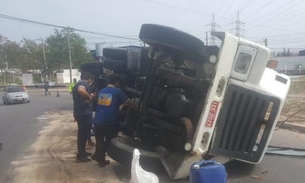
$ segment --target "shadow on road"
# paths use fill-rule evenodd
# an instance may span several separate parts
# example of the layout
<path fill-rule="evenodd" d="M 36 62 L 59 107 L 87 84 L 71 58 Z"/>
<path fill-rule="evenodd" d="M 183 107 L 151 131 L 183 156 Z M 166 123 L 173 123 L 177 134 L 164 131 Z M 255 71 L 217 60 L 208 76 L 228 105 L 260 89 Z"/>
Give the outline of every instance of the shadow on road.
<path fill-rule="evenodd" d="M 252 172 L 255 166 L 256 165 L 250 164 L 249 164 L 242 162 L 234 160 L 231 161 L 225 164 L 226 169 L 229 178 L 233 178 L 248 177 Z"/>

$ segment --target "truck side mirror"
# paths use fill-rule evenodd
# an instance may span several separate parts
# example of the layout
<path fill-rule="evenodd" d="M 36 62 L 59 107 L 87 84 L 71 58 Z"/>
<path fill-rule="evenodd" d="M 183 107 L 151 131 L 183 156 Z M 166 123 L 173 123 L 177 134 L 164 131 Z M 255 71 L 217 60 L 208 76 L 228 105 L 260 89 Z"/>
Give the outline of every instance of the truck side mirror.
<path fill-rule="evenodd" d="M 276 69 L 278 65 L 278 61 L 274 60 L 269 60 L 267 63 L 267 67 L 272 69 L 275 70 L 276 70 Z"/>

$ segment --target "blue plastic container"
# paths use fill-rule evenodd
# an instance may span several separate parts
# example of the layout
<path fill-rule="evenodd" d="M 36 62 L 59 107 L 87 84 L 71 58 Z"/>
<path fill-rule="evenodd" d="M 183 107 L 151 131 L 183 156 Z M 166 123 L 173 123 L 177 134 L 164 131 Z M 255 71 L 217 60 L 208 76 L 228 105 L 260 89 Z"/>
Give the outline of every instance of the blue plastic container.
<path fill-rule="evenodd" d="M 208 160 L 209 161 L 204 161 L 198 162 L 193 164 L 190 169 L 189 180 L 190 183 L 227 183 L 227 175 L 225 167 L 221 164 L 217 162 Z"/>

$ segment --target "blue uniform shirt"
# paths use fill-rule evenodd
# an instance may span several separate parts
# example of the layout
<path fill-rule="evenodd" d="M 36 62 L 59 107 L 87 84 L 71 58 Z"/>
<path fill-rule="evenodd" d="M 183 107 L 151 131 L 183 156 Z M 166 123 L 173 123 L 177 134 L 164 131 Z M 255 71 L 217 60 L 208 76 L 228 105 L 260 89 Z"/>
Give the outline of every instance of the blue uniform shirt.
<path fill-rule="evenodd" d="M 96 111 L 94 120 L 94 124 L 103 125 L 118 125 L 118 118 L 119 106 L 125 103 L 128 99 L 128 98 L 120 88 L 116 88 L 108 86 L 100 91 L 98 95 L 98 103 Z"/>

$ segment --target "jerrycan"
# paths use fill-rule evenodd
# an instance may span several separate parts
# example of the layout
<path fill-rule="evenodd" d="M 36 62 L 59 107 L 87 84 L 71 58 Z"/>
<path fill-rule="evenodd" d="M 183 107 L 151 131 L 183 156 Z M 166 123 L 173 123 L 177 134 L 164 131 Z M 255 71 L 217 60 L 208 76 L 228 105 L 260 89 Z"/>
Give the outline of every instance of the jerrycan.
<path fill-rule="evenodd" d="M 217 162 L 209 160 L 205 161 L 198 162 L 193 164 L 190 169 L 189 180 L 190 183 L 227 183 L 227 175 L 225 167 L 221 164 Z"/>

